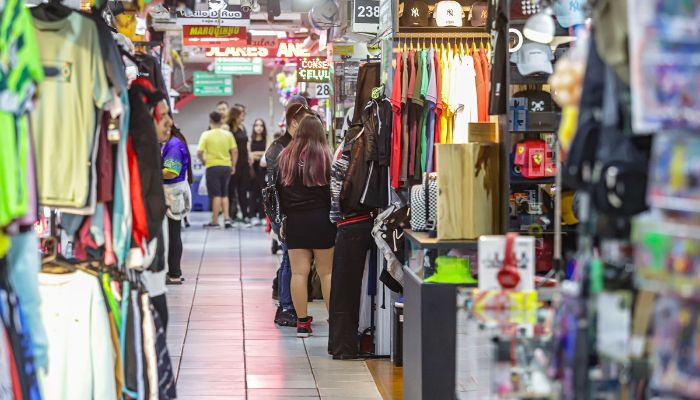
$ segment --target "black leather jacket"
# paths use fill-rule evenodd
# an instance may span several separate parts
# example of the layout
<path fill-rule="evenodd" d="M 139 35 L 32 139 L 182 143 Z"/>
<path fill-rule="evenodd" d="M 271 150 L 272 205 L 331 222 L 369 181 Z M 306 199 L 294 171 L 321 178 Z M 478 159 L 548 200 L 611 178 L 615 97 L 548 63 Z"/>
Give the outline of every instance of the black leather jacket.
<path fill-rule="evenodd" d="M 266 182 L 270 182 L 277 175 L 278 158 L 283 149 L 291 142 L 292 138 L 291 134 L 287 131 L 284 135 L 277 139 L 273 141 L 265 153 L 265 160 L 267 164 L 266 171 Z"/>

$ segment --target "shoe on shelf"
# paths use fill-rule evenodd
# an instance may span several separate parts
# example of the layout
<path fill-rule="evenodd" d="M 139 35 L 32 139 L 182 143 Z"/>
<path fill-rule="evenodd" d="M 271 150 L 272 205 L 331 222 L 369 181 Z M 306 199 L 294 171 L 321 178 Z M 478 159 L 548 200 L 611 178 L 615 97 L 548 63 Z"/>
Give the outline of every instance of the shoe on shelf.
<path fill-rule="evenodd" d="M 311 324 L 312 320 L 310 317 L 307 317 L 302 320 L 300 317 L 297 321 L 297 337 L 300 338 L 307 338 L 311 336 L 312 334 Z"/>
<path fill-rule="evenodd" d="M 208 223 L 204 225 L 204 228 L 220 228 L 220 225 L 218 224 L 212 223 Z"/>
<path fill-rule="evenodd" d="M 179 277 L 175 277 L 167 276 L 166 279 L 166 284 L 169 285 L 180 285 L 183 283 L 184 279 L 185 278 Z"/>
<path fill-rule="evenodd" d="M 228 219 L 224 221 L 225 230 L 226 229 L 228 229 L 233 228 L 233 222 L 229 219 Z"/>
<path fill-rule="evenodd" d="M 275 318 L 275 324 L 282 326 L 292 327 L 297 325 L 297 316 L 295 310 L 291 309 L 284 310 L 282 306 L 278 306 L 278 311 Z"/>

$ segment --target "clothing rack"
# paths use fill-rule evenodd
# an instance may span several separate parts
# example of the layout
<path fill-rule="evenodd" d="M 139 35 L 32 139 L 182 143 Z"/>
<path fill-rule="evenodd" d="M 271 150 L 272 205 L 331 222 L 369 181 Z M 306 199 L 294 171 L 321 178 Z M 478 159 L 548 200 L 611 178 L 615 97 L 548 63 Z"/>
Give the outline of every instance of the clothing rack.
<path fill-rule="evenodd" d="M 407 39 L 422 39 L 426 38 L 450 40 L 459 39 L 479 39 L 477 38 L 485 39 L 490 38 L 489 33 L 485 32 L 481 32 L 477 33 L 473 32 L 449 32 L 441 33 L 437 32 L 405 33 L 398 32 L 393 38 L 394 40 Z"/>

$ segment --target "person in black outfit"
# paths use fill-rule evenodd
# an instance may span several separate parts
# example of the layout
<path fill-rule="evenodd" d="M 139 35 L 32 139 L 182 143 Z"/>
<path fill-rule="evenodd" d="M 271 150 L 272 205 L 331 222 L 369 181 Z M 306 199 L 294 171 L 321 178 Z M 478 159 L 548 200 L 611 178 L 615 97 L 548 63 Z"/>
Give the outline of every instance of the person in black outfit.
<path fill-rule="evenodd" d="M 237 199 L 244 223 L 250 226 L 250 213 L 248 201 L 248 193 L 250 189 L 252 167 L 249 155 L 249 140 L 243 125 L 244 112 L 241 108 L 234 106 L 229 111 L 227 123 L 235 139 L 238 150 L 238 156 L 236 168 L 236 173 L 232 176 L 229 186 L 230 214 L 234 219 L 237 212 L 236 198 Z"/>
<path fill-rule="evenodd" d="M 254 219 L 253 222 L 254 225 L 261 225 L 265 217 L 262 199 L 262 190 L 265 185 L 265 181 L 266 169 L 259 165 L 267 147 L 267 131 L 265 123 L 262 119 L 256 119 L 253 126 L 250 148 L 250 156 L 253 162 L 253 170 L 254 174 L 250 194 L 251 213 Z"/>
<path fill-rule="evenodd" d="M 327 143 L 323 125 L 316 115 L 308 115 L 302 119 L 292 142 L 282 152 L 279 157 L 277 178 L 281 207 L 286 220 L 281 229 L 281 235 L 285 241 L 290 257 L 292 274 L 291 285 L 292 300 L 297 314 L 297 337 L 307 337 L 312 333 L 311 319 L 308 315 L 308 279 L 314 260 L 321 283 L 324 299 L 327 305 L 330 298 L 332 265 L 336 228 L 329 220 L 331 192 L 330 185 L 331 154 Z"/>

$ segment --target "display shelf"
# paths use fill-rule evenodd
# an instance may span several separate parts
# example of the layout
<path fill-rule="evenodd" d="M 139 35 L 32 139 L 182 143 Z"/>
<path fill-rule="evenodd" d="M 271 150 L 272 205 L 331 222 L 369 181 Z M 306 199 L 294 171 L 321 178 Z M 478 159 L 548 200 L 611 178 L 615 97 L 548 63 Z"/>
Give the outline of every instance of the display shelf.
<path fill-rule="evenodd" d="M 510 182 L 511 186 L 521 186 L 544 185 L 548 185 L 555 184 L 556 178 L 554 177 L 548 177 L 536 179 L 528 179 L 521 177 L 511 177 Z"/>
<path fill-rule="evenodd" d="M 411 243 L 415 244 L 419 249 L 429 249 L 446 250 L 458 248 L 465 249 L 476 249 L 478 246 L 478 240 L 441 240 L 431 237 L 427 232 L 418 232 L 408 229 L 403 231 Z"/>
<path fill-rule="evenodd" d="M 515 64 L 511 63 L 510 66 L 510 85 L 543 85 L 547 84 L 550 75 L 544 74 L 540 74 L 528 76 L 524 76 L 520 74 Z"/>

